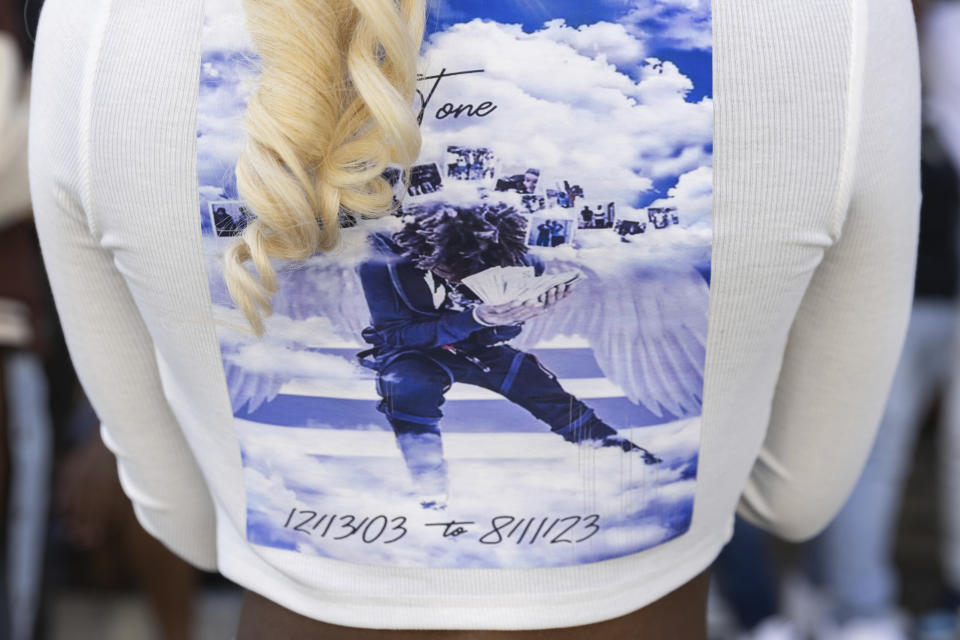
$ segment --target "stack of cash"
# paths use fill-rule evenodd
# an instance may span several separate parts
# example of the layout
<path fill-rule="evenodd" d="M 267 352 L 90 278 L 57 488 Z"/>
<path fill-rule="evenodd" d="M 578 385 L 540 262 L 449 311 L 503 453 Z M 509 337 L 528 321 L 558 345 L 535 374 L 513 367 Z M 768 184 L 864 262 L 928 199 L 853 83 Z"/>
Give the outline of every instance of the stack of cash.
<path fill-rule="evenodd" d="M 496 266 L 467 277 L 462 280 L 484 303 L 496 305 L 514 302 L 520 303 L 536 299 L 556 285 L 571 284 L 583 277 L 582 271 L 574 270 L 537 276 L 533 266 L 500 267 Z"/>

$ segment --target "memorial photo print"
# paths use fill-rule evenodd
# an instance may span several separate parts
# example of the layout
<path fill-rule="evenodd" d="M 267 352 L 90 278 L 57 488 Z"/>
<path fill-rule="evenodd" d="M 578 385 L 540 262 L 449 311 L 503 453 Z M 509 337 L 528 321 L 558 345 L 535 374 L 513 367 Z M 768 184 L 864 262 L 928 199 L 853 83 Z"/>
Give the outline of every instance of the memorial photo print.
<path fill-rule="evenodd" d="M 446 2 L 432 3 L 416 83 L 423 150 L 410 168 L 383 170 L 397 200 L 394 214 L 345 225 L 338 249 L 277 267 L 278 287 L 262 339 L 254 336 L 226 290 L 222 253 L 255 214 L 238 196 L 233 168 L 244 145 L 243 112 L 260 76 L 251 41 L 235 37 L 241 0 L 218 0 L 207 7 L 201 65 L 198 130 L 199 214 L 204 254 L 229 403 L 241 444 L 247 539 L 264 547 L 358 563 L 396 567 L 503 568 L 561 567 L 608 560 L 655 547 L 686 533 L 694 516 L 700 438 L 712 247 L 712 28 L 708 9 L 677 10 L 674 3 L 651 0 L 558 4 L 553 16 L 539 3 L 472 3 L 467 20 Z"/>

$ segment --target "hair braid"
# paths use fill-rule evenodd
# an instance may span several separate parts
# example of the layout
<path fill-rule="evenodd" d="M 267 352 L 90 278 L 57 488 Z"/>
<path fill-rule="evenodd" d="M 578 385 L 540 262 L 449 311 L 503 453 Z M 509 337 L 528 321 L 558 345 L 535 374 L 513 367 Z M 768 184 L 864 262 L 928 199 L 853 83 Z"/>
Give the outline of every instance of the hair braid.
<path fill-rule="evenodd" d="M 341 215 L 348 213 L 370 218 L 385 215 L 393 210 L 393 191 L 382 175 L 389 162 L 409 168 L 420 152 L 420 133 L 412 105 L 416 81 L 416 64 L 425 24 L 425 0 L 243 0 L 249 29 L 264 66 L 259 87 L 249 101 L 244 119 L 248 140 L 236 166 L 238 193 L 255 216 L 225 253 L 224 277 L 231 296 L 258 336 L 264 334 L 264 317 L 272 313 L 271 299 L 277 290 L 277 275 L 270 259 L 303 260 L 319 250 L 331 250 L 339 243 Z"/>

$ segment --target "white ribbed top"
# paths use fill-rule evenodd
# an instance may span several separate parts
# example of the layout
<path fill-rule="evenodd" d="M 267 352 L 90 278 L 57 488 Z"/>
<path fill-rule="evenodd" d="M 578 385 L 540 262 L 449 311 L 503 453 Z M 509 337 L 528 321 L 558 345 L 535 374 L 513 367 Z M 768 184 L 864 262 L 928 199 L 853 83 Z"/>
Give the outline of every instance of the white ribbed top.
<path fill-rule="evenodd" d="M 76 369 L 103 423 L 103 438 L 118 457 L 121 480 L 143 525 L 175 552 L 201 568 L 212 569 L 302 615 L 338 624 L 382 628 L 521 629 L 580 625 L 620 616 L 660 598 L 709 566 L 729 536 L 734 511 L 789 539 L 805 538 L 822 528 L 846 497 L 867 455 L 902 344 L 912 293 L 919 204 L 919 74 L 913 19 L 908 0 L 715 0 L 715 186 L 712 269 L 699 468 L 693 523 L 687 534 L 648 551 L 598 563 L 547 569 L 417 569 L 358 565 L 253 545 L 246 542 L 243 470 L 212 315 L 197 222 L 197 103 L 203 5 L 197 0 L 47 0 L 38 37 L 31 125 L 31 185 L 45 258 Z"/>

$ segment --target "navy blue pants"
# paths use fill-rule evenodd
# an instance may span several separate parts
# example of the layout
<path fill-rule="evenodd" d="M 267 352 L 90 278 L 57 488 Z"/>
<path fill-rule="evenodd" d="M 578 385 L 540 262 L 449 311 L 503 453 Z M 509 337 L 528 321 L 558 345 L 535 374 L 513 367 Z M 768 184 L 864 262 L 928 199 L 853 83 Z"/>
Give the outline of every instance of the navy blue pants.
<path fill-rule="evenodd" d="M 506 345 L 498 345 L 477 350 L 470 358 L 441 348 L 404 351 L 383 359 L 378 366 L 377 390 L 382 399 L 377 408 L 387 416 L 422 504 L 443 504 L 447 491 L 447 467 L 443 454 L 440 426 L 445 394 L 455 382 L 467 383 L 490 389 L 526 409 L 567 441 L 574 442 L 614 435 L 616 431 L 596 417 L 592 409 L 563 389 L 554 374 L 542 365 L 535 356 Z"/>
<path fill-rule="evenodd" d="M 379 370 L 377 389 L 382 399 L 378 407 L 388 418 L 396 434 L 407 433 L 439 433 L 444 395 L 455 381 L 479 386 L 492 390 L 526 409 L 549 426 L 551 430 L 570 442 L 579 442 L 585 439 L 615 435 L 616 431 L 596 417 L 592 408 L 564 390 L 553 373 L 543 366 L 535 356 L 506 345 L 498 345 L 482 349 L 473 356 L 475 361 L 441 348 L 403 352 L 392 356 Z"/>

